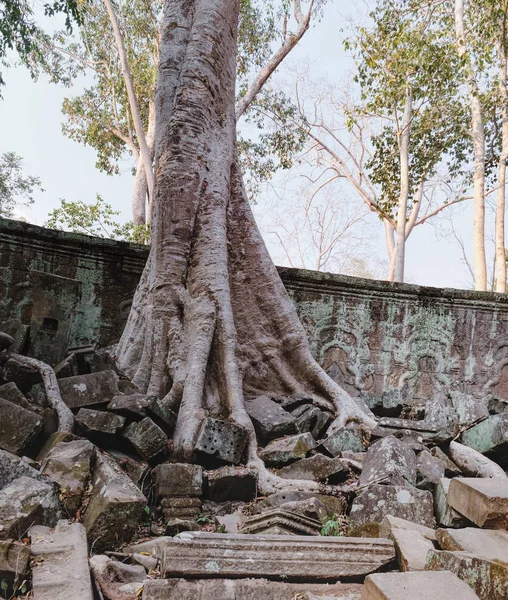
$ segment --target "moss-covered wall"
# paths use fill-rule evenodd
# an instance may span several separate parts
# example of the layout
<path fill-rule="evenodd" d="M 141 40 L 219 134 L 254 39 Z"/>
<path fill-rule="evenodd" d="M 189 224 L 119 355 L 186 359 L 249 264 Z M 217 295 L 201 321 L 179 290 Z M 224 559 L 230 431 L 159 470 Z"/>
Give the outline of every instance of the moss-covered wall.
<path fill-rule="evenodd" d="M 464 389 L 480 396 L 494 391 L 508 398 L 508 296 L 459 290 L 428 288 L 404 284 L 393 284 L 301 270 L 280 268 L 280 273 L 307 330 L 314 354 L 331 375 L 354 395 L 404 388 L 413 398 L 429 399 L 447 389 Z M 15 221 L 0 220 L 0 328 L 16 336 L 18 347 L 52 363 L 58 362 L 70 347 L 91 344 L 107 345 L 117 341 L 128 312 L 129 304 L 147 256 L 146 247 L 54 231 Z"/>

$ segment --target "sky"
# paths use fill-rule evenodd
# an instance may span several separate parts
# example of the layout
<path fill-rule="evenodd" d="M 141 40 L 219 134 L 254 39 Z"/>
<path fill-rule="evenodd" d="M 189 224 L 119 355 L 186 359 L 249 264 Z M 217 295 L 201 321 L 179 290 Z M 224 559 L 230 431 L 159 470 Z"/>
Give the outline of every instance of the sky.
<path fill-rule="evenodd" d="M 78 92 L 79 88 L 68 89 L 49 83 L 44 76 L 34 82 L 24 67 L 14 67 L 2 71 L 6 84 L 2 90 L 3 97 L 0 101 L 0 152 L 13 151 L 23 157 L 26 172 L 41 177 L 44 192 L 36 192 L 34 205 L 20 211 L 26 220 L 43 226 L 49 212 L 60 205 L 60 200 L 93 202 L 97 193 L 121 213 L 120 221 L 129 221 L 132 188 L 131 161 L 123 162 L 121 176 L 109 176 L 95 169 L 95 151 L 67 138 L 61 132 L 62 117 L 61 108 L 63 99 Z M 343 0 L 334 0 L 326 4 L 322 20 L 314 25 L 290 56 L 289 67 L 308 60 L 313 75 L 334 82 L 346 80 L 353 65 L 352 58 L 346 55 L 341 43 L 348 21 L 359 11 L 366 12 L 364 4 Z M 471 287 L 471 281 L 463 261 L 459 245 L 449 236 L 436 235 L 436 228 L 428 224 L 416 228 L 408 240 L 406 254 L 406 280 L 411 283 L 441 287 Z M 277 200 L 268 188 L 259 198 L 254 211 L 273 257 L 279 265 L 285 260 L 271 235 L 267 234 L 266 216 Z M 364 242 L 363 254 L 372 257 L 372 261 L 385 260 L 384 230 L 376 215 L 368 216 L 369 236 Z M 471 255 L 472 235 L 472 206 L 466 205 L 459 211 L 454 211 L 454 227 L 463 240 L 467 255 Z M 283 68 L 277 76 L 281 82 L 286 82 L 290 74 Z M 285 175 L 281 174 L 274 180 L 274 186 L 283 185 Z M 296 187 L 289 189 L 287 193 L 296 193 Z"/>

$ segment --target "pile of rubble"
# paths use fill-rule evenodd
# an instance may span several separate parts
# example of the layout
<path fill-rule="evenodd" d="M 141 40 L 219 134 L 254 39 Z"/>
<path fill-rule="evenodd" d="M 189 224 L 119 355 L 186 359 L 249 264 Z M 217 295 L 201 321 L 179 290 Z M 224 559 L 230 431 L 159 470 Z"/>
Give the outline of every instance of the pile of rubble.
<path fill-rule="evenodd" d="M 281 398 L 257 397 L 245 403 L 257 431 L 262 461 L 283 479 L 319 481 L 316 491 L 282 491 L 263 497 L 258 495 L 256 470 L 244 466 L 246 431 L 224 419 L 205 418 L 196 445 L 196 465 L 182 464 L 173 460 L 171 439 L 176 419 L 156 398 L 140 394 L 130 382 L 119 377 L 104 357 L 87 348 L 75 351 L 55 369 L 62 399 L 76 417 L 73 433 L 59 431 L 58 415 L 48 400 L 39 372 L 2 354 L 0 376 L 0 598 L 136 600 L 195 599 L 309 600 L 319 598 L 350 600 L 451 598 L 493 600 L 508 599 L 508 479 L 504 469 L 508 460 L 508 402 L 497 397 L 479 399 L 457 392 L 421 407 L 396 392 L 357 400 L 380 420 L 370 434 L 354 424 L 329 432 L 332 416 L 303 394 Z"/>

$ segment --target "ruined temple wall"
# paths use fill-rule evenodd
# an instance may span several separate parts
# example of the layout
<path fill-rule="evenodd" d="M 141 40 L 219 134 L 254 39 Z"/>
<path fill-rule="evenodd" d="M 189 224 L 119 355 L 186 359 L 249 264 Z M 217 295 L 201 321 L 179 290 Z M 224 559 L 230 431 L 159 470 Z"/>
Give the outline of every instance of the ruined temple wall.
<path fill-rule="evenodd" d="M 467 390 L 480 397 L 492 391 L 508 398 L 508 296 L 504 295 L 398 284 L 292 269 L 281 269 L 280 273 L 308 332 L 314 355 L 330 374 L 354 395 L 404 388 L 412 398 L 429 399 L 449 389 Z M 147 247 L 49 230 L 19 222 L 0 219 L 0 328 L 16 335 L 18 346 L 54 364 L 64 356 L 67 348 L 92 343 L 107 345 L 117 340 L 128 313 L 129 304 L 148 253 Z"/>

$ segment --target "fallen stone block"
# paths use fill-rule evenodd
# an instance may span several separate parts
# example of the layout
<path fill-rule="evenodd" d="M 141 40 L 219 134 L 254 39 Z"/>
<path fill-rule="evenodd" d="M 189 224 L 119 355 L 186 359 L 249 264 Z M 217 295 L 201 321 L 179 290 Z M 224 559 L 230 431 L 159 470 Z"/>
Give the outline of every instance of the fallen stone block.
<path fill-rule="evenodd" d="M 114 397 L 107 407 L 108 410 L 123 416 L 131 420 L 139 421 L 148 416 L 150 416 L 148 409 L 153 405 L 156 400 L 155 396 L 153 396 L 136 393 L 135 394 L 125 395 L 119 395 Z"/>
<path fill-rule="evenodd" d="M 315 441 L 311 434 L 308 432 L 271 441 L 260 453 L 260 458 L 264 461 L 267 466 L 274 467 L 281 467 L 288 464 L 305 457 L 315 446 Z"/>
<path fill-rule="evenodd" d="M 446 396 L 427 403 L 425 420 L 439 429 L 449 429 L 458 432 L 461 427 L 469 425 L 478 420 L 489 416 L 487 400 L 476 398 L 472 395 L 457 391 L 452 391 Z"/>
<path fill-rule="evenodd" d="M 91 409 L 81 408 L 76 416 L 76 422 L 81 433 L 95 443 L 102 446 L 108 446 L 113 445 L 118 442 L 118 435 L 125 425 L 126 420 L 125 417 L 109 412 Z"/>
<path fill-rule="evenodd" d="M 350 523 L 353 528 L 369 523 L 380 523 L 386 515 L 394 515 L 407 520 L 427 527 L 434 528 L 435 524 L 433 505 L 433 497 L 430 492 L 407 487 L 380 485 L 371 485 L 356 496 L 352 506 L 350 516 Z"/>
<path fill-rule="evenodd" d="M 439 544 L 442 550 L 465 552 L 471 553 L 478 557 L 499 562 L 508 565 L 508 532 L 504 530 L 485 530 L 469 527 L 466 528 L 453 530 L 449 529 L 438 529 L 436 533 Z"/>
<path fill-rule="evenodd" d="M 54 529 L 39 526 L 31 527 L 29 534 L 31 541 L 31 550 L 33 558 L 32 581 L 34 600 L 94 600 L 89 570 L 87 539 L 85 529 L 81 524 L 77 523 L 70 524 L 66 521 L 59 521 Z"/>
<path fill-rule="evenodd" d="M 461 600 L 480 600 L 474 591 L 465 583 L 452 573 L 444 571 L 430 574 L 425 572 L 387 573 L 370 575 L 366 578 L 362 593 L 361 600 L 448 600 L 452 599 Z"/>
<path fill-rule="evenodd" d="M 362 397 L 368 407 L 376 416 L 391 417 L 399 417 L 404 406 L 405 400 L 402 391 L 398 389 L 392 389 L 379 394 L 368 393 Z"/>
<path fill-rule="evenodd" d="M 19 477 L 27 477 L 47 483 L 47 479 L 26 462 L 19 457 L 9 452 L 0 449 L 0 490 Z"/>
<path fill-rule="evenodd" d="M 401 571 L 423 571 L 425 567 L 427 553 L 434 548 L 434 544 L 420 533 L 413 530 L 394 528 L 391 533 L 391 538 L 394 542 L 399 566 Z"/>
<path fill-rule="evenodd" d="M 473 590 L 481 600 L 506 600 L 508 596 L 508 566 L 502 564 L 477 557 L 472 554 L 464 552 L 454 552 L 433 550 L 428 553 L 426 565 L 426 571 L 449 571 L 453 573 Z M 453 596 L 462 600 L 462 596 Z"/>
<path fill-rule="evenodd" d="M 153 471 L 154 485 L 156 498 L 170 497 L 195 496 L 201 496 L 203 488 L 203 471 L 201 466 L 183 463 L 164 463 L 156 467 Z"/>
<path fill-rule="evenodd" d="M 447 441 L 453 437 L 452 428 L 440 427 L 426 419 L 421 421 L 408 419 L 390 418 L 380 418 L 377 426 L 372 432 L 372 438 L 385 437 L 391 435 L 409 445 L 412 444 L 416 452 L 424 449 L 423 444 L 439 444 Z"/>
<path fill-rule="evenodd" d="M 196 450 L 204 456 L 217 458 L 227 463 L 237 464 L 241 462 L 247 441 L 247 431 L 233 423 L 210 418 L 209 417 L 204 420 L 196 445 Z"/>
<path fill-rule="evenodd" d="M 260 396 L 252 400 L 245 401 L 245 408 L 251 419 L 258 435 L 262 441 L 266 443 L 276 438 L 286 435 L 296 434 L 298 431 L 296 424 L 296 418 L 291 414 L 285 410 L 278 404 L 266 396 Z"/>
<path fill-rule="evenodd" d="M 430 449 L 430 453 L 433 457 L 437 458 L 443 462 L 445 466 L 445 477 L 453 477 L 462 475 L 462 471 L 438 446 L 434 446 L 434 447 Z"/>
<path fill-rule="evenodd" d="M 65 432 L 55 432 L 50 434 L 43 446 L 39 452 L 36 459 L 38 463 L 42 463 L 49 453 L 53 447 L 62 442 L 66 442 L 73 441 L 79 439 L 78 437 L 71 433 Z"/>
<path fill-rule="evenodd" d="M 316 406 L 307 406 L 300 407 L 303 409 L 298 415 L 292 411 L 293 416 L 296 416 L 296 425 L 298 430 L 303 433 L 308 431 L 316 441 L 322 438 L 325 431 L 334 418 L 327 412 L 322 410 Z"/>
<path fill-rule="evenodd" d="M 120 395 L 118 374 L 111 370 L 64 378 L 58 380 L 62 398 L 69 408 L 75 409 L 92 406 L 99 404 L 108 404 L 115 396 Z"/>
<path fill-rule="evenodd" d="M 85 513 L 83 523 L 86 529 L 88 537 L 97 552 L 105 548 L 111 549 L 120 543 L 130 540 L 138 526 L 147 502 L 146 498 L 130 479 L 116 464 L 113 460 L 102 453 L 98 453 L 92 480 L 93 492 Z"/>
<path fill-rule="evenodd" d="M 198 517 L 202 510 L 202 503 L 200 498 L 192 497 L 164 497 L 161 502 L 162 510 L 164 517 L 168 520 L 179 518 L 183 520 L 192 520 Z"/>
<path fill-rule="evenodd" d="M 315 498 L 324 504 L 327 510 L 327 515 L 340 515 L 345 513 L 347 509 L 347 503 L 343 497 L 339 496 L 333 496 L 311 492 L 287 491 L 272 494 L 254 505 L 254 511 L 260 512 L 268 508 L 275 507 L 279 507 L 283 508 L 287 503 L 303 502 L 313 498 Z"/>
<path fill-rule="evenodd" d="M 464 474 L 474 477 L 508 479 L 505 471 L 496 463 L 472 448 L 454 441 L 451 441 L 449 448 L 450 456 Z"/>
<path fill-rule="evenodd" d="M 28 477 L 22 476 L 12 481 L 0 491 L 0 539 L 4 540 L 10 538 L 19 539 L 25 535 L 30 526 L 37 524 L 52 526 L 56 524 L 60 516 L 60 509 L 54 486 Z"/>
<path fill-rule="evenodd" d="M 368 450 L 359 483 L 362 486 L 372 483 L 382 482 L 390 485 L 413 486 L 416 484 L 416 457 L 414 451 L 408 446 L 399 441 L 393 436 L 388 436 L 372 444 Z"/>
<path fill-rule="evenodd" d="M 12 403 L 20 407 L 33 412 L 37 412 L 41 408 L 36 406 L 27 399 L 14 382 L 10 382 L 0 386 L 0 397 L 7 401 Z"/>
<path fill-rule="evenodd" d="M 440 479 L 444 477 L 445 473 L 445 463 L 441 460 L 431 455 L 431 453 L 427 451 L 423 451 L 418 454 L 416 459 L 417 477 L 417 486 L 419 489 L 423 489 L 433 492 Z"/>
<path fill-rule="evenodd" d="M 38 370 L 33 367 L 19 363 L 13 359 L 9 359 L 3 366 L 1 373 L 3 379 L 7 382 L 14 382 L 23 394 L 25 394 L 30 391 L 32 387 L 42 383 L 42 379 Z"/>
<path fill-rule="evenodd" d="M 189 531 L 166 542 L 161 547 L 161 576 L 194 578 L 205 577 L 222 578 L 226 577 L 245 578 L 249 577 L 279 579 L 282 573 L 289 581 L 311 580 L 317 582 L 364 575 L 371 573 L 391 563 L 395 556 L 393 544 L 390 540 L 383 540 L 352 538 L 263 535 L 194 533 Z"/>
<path fill-rule="evenodd" d="M 416 532 L 423 536 L 426 539 L 432 542 L 437 541 L 436 530 L 392 515 L 387 515 L 381 522 L 379 528 L 379 537 L 389 538 L 394 531 L 401 529 L 405 531 L 409 531 Z"/>
<path fill-rule="evenodd" d="M 168 439 L 166 435 L 159 426 L 154 423 L 148 416 L 139 422 L 135 422 L 126 427 L 122 435 L 128 440 L 143 459 L 149 461 L 153 459 L 159 459 L 164 457 L 168 452 Z"/>
<path fill-rule="evenodd" d="M 30 558 L 30 547 L 23 543 L 11 540 L 0 541 L 0 582 L 2 582 L 2 595 L 7 598 L 13 597 L 22 584 L 25 579 Z"/>
<path fill-rule="evenodd" d="M 41 467 L 41 473 L 49 477 L 59 485 L 63 505 L 69 516 L 73 517 L 80 506 L 83 494 L 90 478 L 93 461 L 95 457 L 95 448 L 89 441 L 83 440 L 58 443 L 49 453 Z"/>
<path fill-rule="evenodd" d="M 34 445 L 37 441 L 44 428 L 44 422 L 41 416 L 33 412 L 12 403 L 0 397 L 0 414 L 4 415 L 0 420 L 0 448 L 18 455 L 22 455 Z"/>
<path fill-rule="evenodd" d="M 138 488 L 142 491 L 149 483 L 147 476 L 150 468 L 147 462 L 135 459 L 119 451 L 111 449 L 108 449 L 108 454 L 116 463 L 129 477 Z"/>
<path fill-rule="evenodd" d="M 456 478 L 451 480 L 448 495 L 448 505 L 478 526 L 493 529 L 506 529 L 508 525 L 508 480 L 472 478 Z"/>
<path fill-rule="evenodd" d="M 201 531 L 201 526 L 196 522 L 177 518 L 169 520 L 166 524 L 165 529 L 164 535 L 173 537 L 183 532 L 192 531 Z"/>
<path fill-rule="evenodd" d="M 436 487 L 434 495 L 434 502 L 436 519 L 438 524 L 442 527 L 458 528 L 467 527 L 470 522 L 465 517 L 449 506 L 448 501 L 448 496 L 451 479 L 446 478 L 442 478 Z"/>
<path fill-rule="evenodd" d="M 322 522 L 315 519 L 299 513 L 277 508 L 249 518 L 245 522 L 240 533 L 247 534 L 279 535 L 314 536 L 319 535 L 322 528 Z"/>
<path fill-rule="evenodd" d="M 369 436 L 356 424 L 352 424 L 346 428 L 339 429 L 323 440 L 320 446 L 333 457 L 339 457 L 343 451 L 361 452 L 365 451 Z"/>
<path fill-rule="evenodd" d="M 482 454 L 486 454 L 489 456 L 506 465 L 506 453 L 508 449 L 508 414 L 500 414 L 491 416 L 485 420 L 462 433 L 461 438 L 462 443 L 474 449 Z"/>
<path fill-rule="evenodd" d="M 280 506 L 281 509 L 286 511 L 299 513 L 324 523 L 330 518 L 331 514 L 329 508 L 321 501 L 317 497 L 312 497 L 305 500 L 295 501 L 282 503 Z"/>
<path fill-rule="evenodd" d="M 338 583 L 331 584 L 321 583 L 288 583 L 284 581 L 269 581 L 265 579 L 214 579 L 190 580 L 173 578 L 162 580 L 149 580 L 145 582 L 143 592 L 143 600 L 293 600 L 297 599 L 306 600 L 317 597 L 321 600 L 360 600 L 362 585 Z"/>
<path fill-rule="evenodd" d="M 341 458 L 331 458 L 321 454 L 317 454 L 308 458 L 304 458 L 277 471 L 278 475 L 286 479 L 293 479 L 310 480 L 318 482 L 322 481 L 329 480 L 329 483 L 335 484 L 346 479 L 350 472 L 348 468 L 343 465 Z"/>
<path fill-rule="evenodd" d="M 205 494 L 207 498 L 215 502 L 238 501 L 248 502 L 256 498 L 257 492 L 257 473 L 255 469 L 244 467 L 236 467 L 228 466 L 212 471 L 205 472 Z"/>
<path fill-rule="evenodd" d="M 128 600 L 139 598 L 139 593 L 143 587 L 143 583 L 146 578 L 146 572 L 144 566 L 127 564 L 110 558 L 104 555 L 96 555 L 91 557 L 89 563 L 96 583 L 105 597 L 112 600 Z"/>

